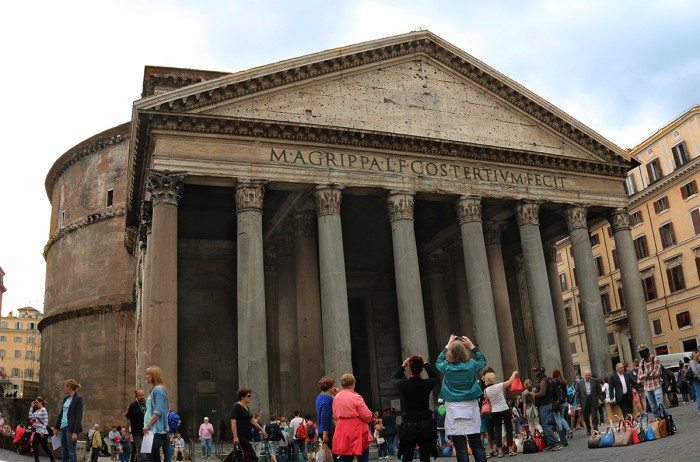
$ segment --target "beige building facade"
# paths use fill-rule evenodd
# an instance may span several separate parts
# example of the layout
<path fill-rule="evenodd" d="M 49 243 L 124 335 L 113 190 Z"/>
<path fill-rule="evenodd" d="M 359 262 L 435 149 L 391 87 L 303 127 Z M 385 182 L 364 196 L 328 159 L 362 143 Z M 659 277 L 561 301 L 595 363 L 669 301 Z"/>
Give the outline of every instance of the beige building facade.
<path fill-rule="evenodd" d="M 25 389 L 26 382 L 38 383 L 41 345 L 41 336 L 38 329 L 38 325 L 42 318 L 42 313 L 31 306 L 17 309 L 17 315 L 12 312 L 0 317 L 0 385 L 3 389 L 3 396 L 20 397 L 26 396 Z M 35 385 L 31 390 L 35 392 Z"/>
<path fill-rule="evenodd" d="M 700 198 L 698 187 L 700 175 L 700 106 L 694 106 L 631 150 L 631 154 L 640 164 L 628 173 L 626 185 L 630 200 L 629 206 L 632 236 L 644 291 L 648 321 L 657 354 L 697 351 L 700 329 Z M 602 308 L 600 315 L 605 319 L 608 343 L 612 360 L 629 362 L 638 357 L 635 344 L 631 342 L 626 301 L 622 289 L 617 246 L 609 224 L 602 222 L 591 225 L 590 238 L 597 270 Z M 570 242 L 566 240 L 557 245 L 558 272 L 563 295 L 573 361 L 578 372 L 590 366 L 585 330 L 579 312 L 580 296 Z"/>
<path fill-rule="evenodd" d="M 570 235 L 586 302 L 581 308 L 594 369 L 601 375 L 612 370 L 588 225 L 608 219 L 618 242 L 632 337 L 652 343 L 627 210 L 626 176 L 637 162 L 624 150 L 517 83 L 426 30 L 295 58 L 237 73 L 146 67 L 142 98 L 134 103 L 132 121 L 87 139 L 63 155 L 50 171 L 45 184 L 52 206 L 51 235 L 44 251 L 47 262 L 46 316 L 42 323 L 42 386 L 56 397 L 63 380 L 72 375 L 82 382 L 89 421 L 122 414 L 147 365 L 162 366 L 172 406 L 182 414 L 184 426 L 194 428 L 204 415 L 224 420 L 240 385 L 254 389 L 253 408 L 264 415 L 288 413 L 295 408 L 312 414 L 319 376 L 355 372 L 359 390 L 373 409 L 388 405 L 398 395 L 388 382 L 391 374 L 409 353 L 435 359 L 451 333 L 472 336 L 499 376 L 540 365 L 574 375 L 555 255 L 555 243 Z"/>

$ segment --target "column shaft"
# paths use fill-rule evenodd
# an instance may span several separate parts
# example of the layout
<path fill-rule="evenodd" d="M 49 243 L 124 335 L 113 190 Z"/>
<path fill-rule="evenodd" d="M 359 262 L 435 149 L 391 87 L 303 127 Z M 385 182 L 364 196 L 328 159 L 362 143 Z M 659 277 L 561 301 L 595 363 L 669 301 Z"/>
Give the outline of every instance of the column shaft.
<path fill-rule="evenodd" d="M 474 325 L 476 341 L 487 362 L 494 370 L 499 380 L 503 375 L 503 370 L 501 358 L 499 336 L 493 298 L 493 294 L 489 271 L 481 219 L 481 198 L 461 196 L 456 204 L 456 210 L 460 226 L 464 255 L 465 271 L 470 303 L 471 317 Z"/>
<path fill-rule="evenodd" d="M 315 193 L 318 221 L 319 262 L 324 353 L 325 373 L 337 380 L 345 373 L 352 373 L 352 359 L 349 316 L 341 218 L 340 215 L 341 191 L 339 187 L 329 186 L 318 186 Z"/>
<path fill-rule="evenodd" d="M 628 317 L 633 348 L 637 348 L 641 344 L 646 344 L 651 350 L 653 343 L 638 263 L 636 257 L 630 227 L 627 209 L 616 209 L 609 219 L 612 227 L 621 274 L 623 293 Z"/>
<path fill-rule="evenodd" d="M 524 202 L 517 205 L 517 215 L 524 261 L 526 281 L 535 334 L 539 366 L 545 367 L 548 373 L 555 368 L 561 369 L 561 359 L 554 318 L 554 313 L 547 274 L 538 220 L 539 204 Z"/>
<path fill-rule="evenodd" d="M 504 377 L 508 377 L 512 372 L 518 369 L 517 352 L 515 342 L 515 337 L 512 318 L 501 245 L 501 235 L 503 228 L 503 224 L 490 222 L 484 225 L 486 240 L 486 251 L 493 296 L 503 369 Z"/>
<path fill-rule="evenodd" d="M 434 343 L 432 346 L 433 350 L 437 356 L 444 346 L 447 340 L 451 335 L 454 325 L 450 323 L 446 293 L 444 268 L 445 260 L 444 255 L 440 254 L 432 254 L 425 258 L 424 262 L 426 286 L 425 289 L 427 293 L 427 303 L 430 307 L 430 312 L 432 316 L 432 324 L 434 332 Z"/>
<path fill-rule="evenodd" d="M 458 312 L 459 326 L 461 334 L 466 335 L 470 338 L 474 338 L 474 330 L 470 312 L 470 307 L 468 290 L 466 280 L 463 246 L 460 239 L 454 245 L 450 245 L 450 255 L 453 268 L 455 288 Z"/>
<path fill-rule="evenodd" d="M 573 361 L 570 349 L 570 345 L 568 329 L 557 265 L 556 258 L 556 248 L 554 244 L 550 242 L 545 250 L 550 291 L 553 305 L 557 335 L 561 356 L 562 372 L 567 381 L 572 382 L 575 378 L 575 373 L 573 367 Z"/>
<path fill-rule="evenodd" d="M 612 374 L 612 368 L 604 316 L 602 309 L 597 270 L 593 257 L 586 217 L 587 211 L 585 207 L 572 206 L 565 210 L 566 219 L 569 232 L 577 275 L 581 308 L 581 313 L 584 323 L 590 363 L 593 374 L 598 377 L 604 377 Z"/>
<path fill-rule="evenodd" d="M 243 181 L 236 187 L 237 227 L 237 287 L 239 387 L 251 387 L 257 394 L 253 399 L 254 406 L 263 415 L 269 415 L 269 400 L 266 315 L 264 278 L 262 210 L 264 189 L 262 184 L 250 181 Z"/>
<path fill-rule="evenodd" d="M 400 335 L 401 345 L 401 358 L 411 355 L 421 355 L 425 358 L 429 358 L 429 352 L 424 309 L 414 227 L 413 212 L 413 196 L 409 193 L 390 193 L 387 203 L 392 232 L 392 238 Z"/>
<path fill-rule="evenodd" d="M 151 246 L 150 275 L 150 288 L 146 294 L 147 302 L 145 307 L 148 311 L 148 342 L 147 347 L 150 354 L 150 365 L 157 365 L 162 369 L 165 383 L 168 389 L 170 404 L 177 407 L 178 397 L 177 340 L 178 336 L 177 311 L 177 220 L 179 196 L 184 182 L 185 174 L 150 170 L 148 174 L 147 187 L 152 199 L 152 231 L 147 244 Z"/>
<path fill-rule="evenodd" d="M 523 332 L 526 344 L 527 362 L 529 365 L 528 369 L 534 367 L 539 363 L 537 349 L 537 344 L 532 313 L 530 306 L 530 300 L 527 282 L 524 259 L 522 256 L 515 257 L 517 287 L 520 311 L 523 325 Z"/>
<path fill-rule="evenodd" d="M 273 249 L 264 252 L 264 280 L 266 311 L 267 343 L 268 369 L 268 374 L 270 401 L 270 411 L 272 415 L 280 415 L 281 411 L 281 400 L 280 361 L 279 338 L 280 338 L 277 320 L 279 318 L 278 303 L 279 298 L 278 293 L 276 255 Z"/>

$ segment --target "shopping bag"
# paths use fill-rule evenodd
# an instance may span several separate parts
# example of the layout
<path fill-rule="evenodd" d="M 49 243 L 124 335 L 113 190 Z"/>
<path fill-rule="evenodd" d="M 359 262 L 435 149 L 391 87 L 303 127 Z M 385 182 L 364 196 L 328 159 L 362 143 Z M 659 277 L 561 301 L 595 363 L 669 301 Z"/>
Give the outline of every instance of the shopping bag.
<path fill-rule="evenodd" d="M 515 377 L 515 378 L 511 384 L 510 389 L 511 392 L 517 393 L 522 392 L 524 388 L 522 383 L 519 377 Z"/>
<path fill-rule="evenodd" d="M 659 420 L 655 418 L 651 419 L 649 419 L 649 427 L 651 428 L 654 435 L 655 439 L 660 439 L 661 435 L 659 427 Z"/>
<path fill-rule="evenodd" d="M 675 432 L 675 424 L 673 418 L 669 412 L 667 411 L 666 407 L 662 405 L 663 406 L 659 406 L 659 411 L 661 419 L 665 421 L 667 436 L 673 435 Z"/>
<path fill-rule="evenodd" d="M 615 441 L 614 446 L 626 446 L 630 444 L 630 440 L 632 435 L 632 431 L 631 424 L 629 426 L 627 420 L 623 420 L 618 423 L 617 430 L 615 434 Z"/>
<path fill-rule="evenodd" d="M 600 447 L 600 434 L 597 430 L 593 430 L 590 436 L 589 436 L 587 444 L 589 449 L 598 448 Z"/>
<path fill-rule="evenodd" d="M 523 451 L 521 451 L 525 454 L 531 454 L 536 453 L 538 452 L 536 444 L 531 435 L 528 434 L 524 440 L 523 443 Z"/>
<path fill-rule="evenodd" d="M 485 394 L 482 401 L 481 411 L 481 415 L 484 416 L 490 414 L 492 409 L 490 400 L 489 399 Z"/>
<path fill-rule="evenodd" d="M 537 430 L 535 430 L 533 439 L 535 443 L 537 450 L 537 452 L 542 452 L 546 446 L 544 438 L 541 432 Z"/>
<path fill-rule="evenodd" d="M 609 428 L 601 435 L 599 445 L 600 448 L 609 447 L 615 447 L 615 434 L 612 428 Z"/>
<path fill-rule="evenodd" d="M 644 430 L 644 440 L 647 441 L 653 441 L 657 439 L 656 435 L 653 430 L 652 426 L 649 421 L 649 416 L 648 414 L 644 414 L 642 423 Z"/>

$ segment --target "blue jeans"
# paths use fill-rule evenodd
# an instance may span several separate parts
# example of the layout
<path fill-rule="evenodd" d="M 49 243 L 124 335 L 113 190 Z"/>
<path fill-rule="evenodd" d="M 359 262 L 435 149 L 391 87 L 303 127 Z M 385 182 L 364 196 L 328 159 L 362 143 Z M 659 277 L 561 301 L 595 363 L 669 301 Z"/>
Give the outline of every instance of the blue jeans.
<path fill-rule="evenodd" d="M 62 460 L 65 462 L 77 462 L 77 442 L 71 441 L 71 433 L 68 427 L 66 427 L 60 430 L 61 449 L 62 455 Z"/>
<path fill-rule="evenodd" d="M 663 406 L 664 401 L 663 398 L 663 388 L 660 386 L 654 390 L 645 392 L 647 400 L 651 408 L 652 413 L 658 417 L 659 417 L 659 405 Z"/>
<path fill-rule="evenodd" d="M 206 439 L 201 439 L 202 452 L 203 456 L 209 456 L 211 455 L 212 445 L 212 441 L 211 437 Z"/>
<path fill-rule="evenodd" d="M 552 446 L 558 444 L 559 441 L 550 424 L 555 421 L 554 415 L 551 404 L 546 405 L 542 405 L 538 407 L 539 417 L 539 423 L 543 430 L 544 434 L 545 441 L 548 446 Z"/>
<path fill-rule="evenodd" d="M 695 401 L 699 412 L 700 410 L 700 380 L 696 379 L 692 379 L 692 385 L 695 395 Z"/>
<path fill-rule="evenodd" d="M 485 450 L 482 442 L 480 433 L 475 434 L 463 435 L 453 435 L 450 437 L 454 443 L 456 454 L 457 462 L 467 462 L 469 461 L 467 446 L 467 439 L 473 455 L 476 462 L 486 462 L 487 459 Z"/>
<path fill-rule="evenodd" d="M 385 436 L 385 440 L 388 447 L 387 446 L 389 456 L 394 456 L 396 447 L 396 435 L 387 435 L 389 436 Z"/>
<path fill-rule="evenodd" d="M 160 462 L 160 450 L 162 449 L 164 456 L 164 462 L 171 462 L 172 458 L 172 452 L 167 433 L 156 433 L 153 440 L 152 450 L 150 454 L 143 454 L 143 458 L 145 462 Z"/>
<path fill-rule="evenodd" d="M 557 412 L 554 412 L 554 417 L 557 424 L 560 430 L 564 430 L 568 433 L 570 431 L 570 427 L 563 415 L 563 410 L 561 410 Z"/>

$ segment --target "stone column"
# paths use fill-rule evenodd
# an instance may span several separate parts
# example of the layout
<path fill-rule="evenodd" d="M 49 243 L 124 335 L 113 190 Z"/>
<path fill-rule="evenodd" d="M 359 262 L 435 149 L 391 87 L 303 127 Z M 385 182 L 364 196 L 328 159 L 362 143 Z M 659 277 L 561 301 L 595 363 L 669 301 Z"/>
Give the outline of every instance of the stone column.
<path fill-rule="evenodd" d="M 470 312 L 470 308 L 469 297 L 466 279 L 464 256 L 463 247 L 460 239 L 453 242 L 448 246 L 448 250 L 453 268 L 456 297 L 458 311 L 459 327 L 460 331 L 457 335 L 466 335 L 470 338 L 474 338 L 474 330 Z"/>
<path fill-rule="evenodd" d="M 527 364 L 529 364 L 529 368 L 533 367 L 539 363 L 537 355 L 537 341 L 535 335 L 534 324 L 532 316 L 532 311 L 530 307 L 530 301 L 525 268 L 524 258 L 520 255 L 515 257 L 514 261 L 516 269 L 516 276 L 520 310 L 523 326 L 523 332 L 526 344 L 526 348 Z"/>
<path fill-rule="evenodd" d="M 646 344 L 651 350 L 653 347 L 653 341 L 650 328 L 640 273 L 632 239 L 628 212 L 626 208 L 621 208 L 614 211 L 609 218 L 613 233 L 621 276 L 623 292 L 629 323 L 633 349 L 636 349 L 639 344 Z"/>
<path fill-rule="evenodd" d="M 554 312 L 554 318 L 556 326 L 559 349 L 561 354 L 562 372 L 567 381 L 572 382 L 575 376 L 570 348 L 570 343 L 562 292 L 559 277 L 556 258 L 556 247 L 554 243 L 547 243 L 544 249 L 550 290 Z"/>
<path fill-rule="evenodd" d="M 264 277 L 262 214 L 264 187 L 262 183 L 250 180 L 242 180 L 236 187 L 237 239 L 237 284 L 239 387 L 251 387 L 256 393 L 261 415 L 269 415 L 269 400 L 266 315 Z"/>
<path fill-rule="evenodd" d="M 491 281 L 494 305 L 496 316 L 496 322 L 500 344 L 501 357 L 505 378 L 509 377 L 512 372 L 518 369 L 518 364 L 514 330 L 506 279 L 501 243 L 501 238 L 504 224 L 499 222 L 486 222 L 483 227 L 484 231 L 489 272 Z"/>
<path fill-rule="evenodd" d="M 186 172 L 176 172 L 149 170 L 146 187 L 152 202 L 152 231 L 148 241 L 150 257 L 150 288 L 146 295 L 146 308 L 149 312 L 148 317 L 147 349 L 150 355 L 150 365 L 158 365 L 163 371 L 165 384 L 168 389 L 169 399 L 172 407 L 178 407 L 178 366 L 177 341 L 178 336 L 177 311 L 177 223 L 178 203 L 186 175 Z"/>
<path fill-rule="evenodd" d="M 422 293 L 413 219 L 414 203 L 413 193 L 391 191 L 387 198 L 388 213 L 391 224 L 397 300 L 401 346 L 401 358 L 419 354 L 425 358 L 429 358 L 429 352 Z"/>
<path fill-rule="evenodd" d="M 592 373 L 598 377 L 602 377 L 610 375 L 612 371 L 611 360 L 607 337 L 607 332 L 601 304 L 600 289 L 598 285 L 598 278 L 597 269 L 593 258 L 587 221 L 587 207 L 572 206 L 565 209 L 565 215 L 570 237 L 576 270 L 581 304 L 581 315 L 584 322 L 587 345 Z"/>
<path fill-rule="evenodd" d="M 279 336 L 280 380 L 281 384 L 280 395 L 281 399 L 282 415 L 290 416 L 293 410 L 300 409 L 299 376 L 298 362 L 299 362 L 297 334 L 295 261 L 293 256 L 294 248 L 293 236 L 289 232 L 276 237 L 275 246 L 277 253 L 278 297 L 278 317 L 277 321 Z"/>
<path fill-rule="evenodd" d="M 537 348 L 538 365 L 545 367 L 549 374 L 555 368 L 561 369 L 561 357 L 558 343 L 551 296 L 539 226 L 539 203 L 527 202 L 520 202 L 517 206 L 517 217 L 523 254 L 525 273 Z"/>
<path fill-rule="evenodd" d="M 470 302 L 471 316 L 474 326 L 476 341 L 487 362 L 494 370 L 499 380 L 503 375 L 498 331 L 494 328 L 497 324 L 492 287 L 490 278 L 483 231 L 481 213 L 482 209 L 480 197 L 462 196 L 456 202 L 455 207 L 460 227 L 464 256 L 466 278 Z"/>
<path fill-rule="evenodd" d="M 630 345 L 630 341 L 628 333 L 624 329 L 620 331 L 620 335 L 619 339 L 621 350 L 620 350 L 622 361 L 626 363 L 632 363 L 634 359 L 634 356 L 631 350 Z"/>
<path fill-rule="evenodd" d="M 316 187 L 315 193 L 318 221 L 319 262 L 324 354 L 325 373 L 338 381 L 343 373 L 352 373 L 352 367 L 350 327 L 341 219 L 340 215 L 341 199 L 341 187 L 333 185 L 325 185 Z"/>
<path fill-rule="evenodd" d="M 281 411 L 281 397 L 280 362 L 279 357 L 280 353 L 279 344 L 279 331 L 277 321 L 279 317 L 278 308 L 278 283 L 276 253 L 274 247 L 264 250 L 264 279 L 266 310 L 267 342 L 268 373 L 270 400 L 270 412 L 274 415 L 280 415 Z"/>
<path fill-rule="evenodd" d="M 434 334 L 434 339 L 433 350 L 438 354 L 443 348 L 455 327 L 450 321 L 446 296 L 445 275 L 444 266 L 446 262 L 445 256 L 441 254 L 430 254 L 423 259 L 423 265 L 427 287 L 425 289 L 427 293 L 426 300 L 430 307 L 429 311 L 432 316 L 432 323 Z"/>
<path fill-rule="evenodd" d="M 316 237 L 316 217 L 313 209 L 307 209 L 295 214 L 293 219 L 295 234 L 294 249 L 295 247 L 297 335 L 299 355 L 299 376 L 304 379 L 299 384 L 302 402 L 301 409 L 302 415 L 315 413 L 315 399 L 318 392 L 317 381 L 324 375 L 323 354 L 323 328 L 321 314 L 317 242 Z"/>
<path fill-rule="evenodd" d="M 137 340 L 136 357 L 137 362 L 136 373 L 136 385 L 141 388 L 145 388 L 145 370 L 150 364 L 150 340 L 149 336 L 150 324 L 150 311 L 147 304 L 152 300 L 150 295 L 151 287 L 151 277 L 152 257 L 153 253 L 149 248 L 149 243 L 153 246 L 152 235 L 152 201 L 143 201 L 140 210 L 139 243 L 143 256 L 141 272 L 142 276 L 140 298 L 140 318 L 138 319 L 140 336 Z"/>

